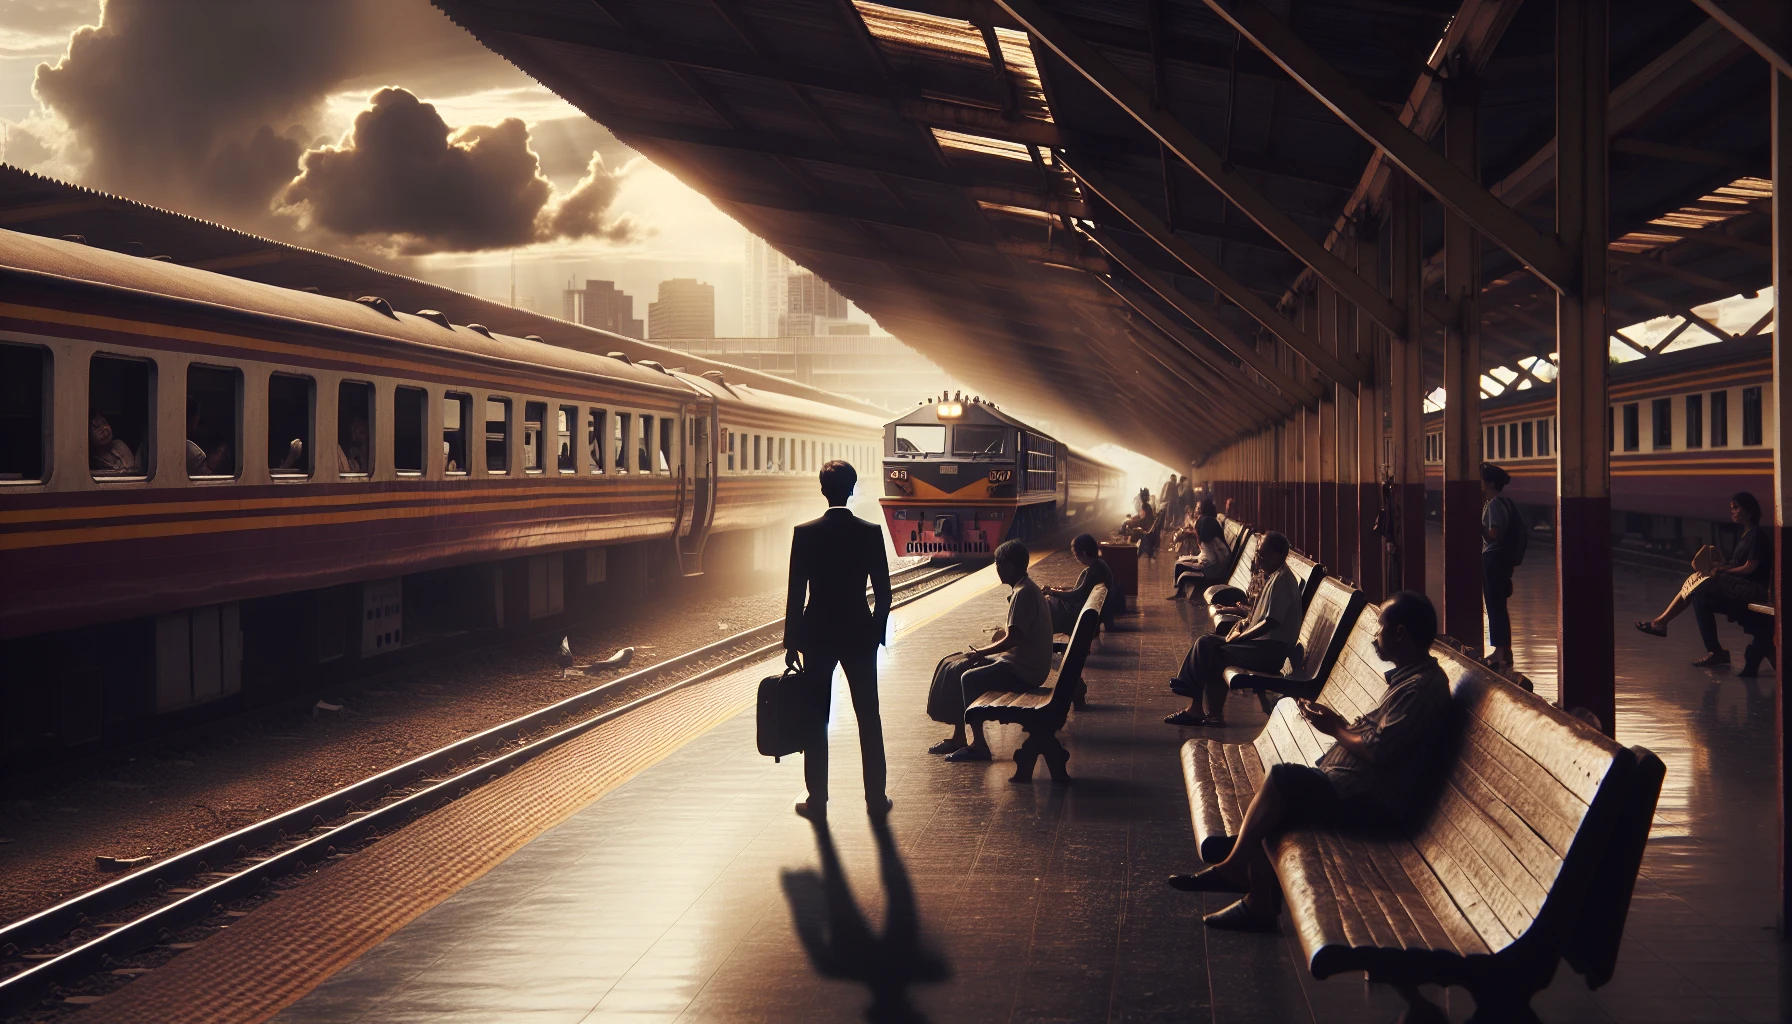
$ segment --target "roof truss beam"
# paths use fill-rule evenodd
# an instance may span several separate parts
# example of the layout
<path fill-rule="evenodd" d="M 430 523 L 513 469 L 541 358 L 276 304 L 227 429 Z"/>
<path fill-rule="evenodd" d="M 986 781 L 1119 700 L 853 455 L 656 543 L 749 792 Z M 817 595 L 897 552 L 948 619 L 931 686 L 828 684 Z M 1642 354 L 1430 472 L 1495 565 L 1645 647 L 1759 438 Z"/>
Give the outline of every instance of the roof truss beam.
<path fill-rule="evenodd" d="M 1716 22 L 1743 42 L 1783 75 L 1792 76 L 1792 11 L 1783 0 L 1692 0 L 1695 4 Z"/>
<path fill-rule="evenodd" d="M 1220 402 L 1225 402 L 1237 398 L 1249 402 L 1265 417 L 1278 418 L 1292 414 L 1298 407 L 1296 403 L 1265 390 L 1249 377 L 1246 371 L 1212 353 L 1207 345 L 1168 316 L 1147 297 L 1128 284 L 1111 278 L 1102 278 L 1103 283 L 1123 302 L 1145 320 L 1156 332 L 1174 344 L 1174 348 L 1199 360 L 1217 374 L 1220 382 L 1232 388 Z"/>
<path fill-rule="evenodd" d="M 1536 230 L 1522 216 L 1499 200 L 1466 171 L 1458 167 L 1361 91 L 1313 50 L 1271 12 L 1253 0 L 1206 0 L 1206 5 L 1289 73 L 1297 82 L 1351 128 L 1385 153 L 1408 175 L 1558 291 L 1569 289 L 1571 256 L 1559 241 Z"/>

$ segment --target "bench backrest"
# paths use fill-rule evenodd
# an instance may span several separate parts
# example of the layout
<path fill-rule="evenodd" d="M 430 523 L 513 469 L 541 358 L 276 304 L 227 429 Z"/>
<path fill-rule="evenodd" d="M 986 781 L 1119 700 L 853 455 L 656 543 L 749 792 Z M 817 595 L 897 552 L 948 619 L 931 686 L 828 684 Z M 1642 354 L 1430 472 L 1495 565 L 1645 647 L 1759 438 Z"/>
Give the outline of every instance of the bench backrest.
<path fill-rule="evenodd" d="M 1293 667 L 1291 678 L 1304 681 L 1324 679 L 1341 653 L 1348 635 L 1366 604 L 1366 597 L 1359 591 L 1331 577 L 1324 577 L 1319 581 L 1312 598 L 1305 606 L 1298 643 L 1302 657 Z"/>
<path fill-rule="evenodd" d="M 1228 550 L 1228 561 L 1225 569 L 1229 575 L 1237 565 L 1247 539 L 1252 534 L 1248 527 L 1234 520 L 1218 517 L 1222 530 L 1222 535 Z"/>
<path fill-rule="evenodd" d="M 1299 585 L 1303 610 L 1309 606 L 1320 583 L 1327 575 L 1326 568 L 1306 556 L 1291 552 L 1288 557 L 1287 564 L 1289 571 L 1293 573 Z"/>
<path fill-rule="evenodd" d="M 1107 592 L 1106 585 L 1097 585 L 1092 590 L 1079 613 L 1052 684 L 1053 690 L 1049 705 L 1054 712 L 1062 711 L 1067 715 L 1069 706 L 1076 694 L 1086 660 L 1100 625 L 1100 619 Z"/>
<path fill-rule="evenodd" d="M 1235 560 L 1227 584 L 1241 591 L 1249 592 L 1253 574 L 1253 565 L 1264 534 L 1250 533 L 1245 540 L 1238 556 Z"/>
<path fill-rule="evenodd" d="M 1412 828 L 1412 843 L 1434 872 L 1441 889 L 1424 897 L 1452 901 L 1468 919 L 1473 933 L 1450 936 L 1459 949 L 1496 952 L 1529 935 L 1580 963 L 1610 967 L 1628 898 L 1628 881 L 1619 907 L 1612 906 L 1613 887 L 1600 876 L 1610 869 L 1611 841 L 1636 794 L 1638 755 L 1462 654 L 1439 643 L 1433 650 L 1451 681 L 1453 700 L 1450 734 L 1440 753 L 1444 773 L 1435 800 Z M 1605 921 L 1580 922 L 1581 911 L 1598 908 Z M 1620 928 L 1608 927 L 1615 912 Z"/>
<path fill-rule="evenodd" d="M 1379 704 L 1387 688 L 1384 673 L 1392 667 L 1374 652 L 1373 641 L 1377 626 L 1377 616 L 1360 612 L 1348 630 L 1317 698 L 1317 702 L 1331 707 L 1348 721 L 1353 721 Z M 1299 712 L 1297 702 L 1291 698 L 1285 698 L 1277 703 L 1266 726 L 1255 741 L 1263 765 L 1286 762 L 1314 765 L 1336 741 L 1314 730 Z"/>

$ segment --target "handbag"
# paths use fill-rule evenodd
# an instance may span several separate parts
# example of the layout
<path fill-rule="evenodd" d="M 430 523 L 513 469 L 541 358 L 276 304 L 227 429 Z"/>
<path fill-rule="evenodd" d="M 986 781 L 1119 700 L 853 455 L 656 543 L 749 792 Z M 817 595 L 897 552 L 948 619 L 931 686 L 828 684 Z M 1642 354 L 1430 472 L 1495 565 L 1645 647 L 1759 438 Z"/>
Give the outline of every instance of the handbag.
<path fill-rule="evenodd" d="M 813 674 L 805 670 L 787 666 L 781 675 L 765 677 L 759 686 L 757 708 L 757 746 L 760 753 L 780 762 L 782 757 L 803 751 L 822 725 L 822 706 Z"/>

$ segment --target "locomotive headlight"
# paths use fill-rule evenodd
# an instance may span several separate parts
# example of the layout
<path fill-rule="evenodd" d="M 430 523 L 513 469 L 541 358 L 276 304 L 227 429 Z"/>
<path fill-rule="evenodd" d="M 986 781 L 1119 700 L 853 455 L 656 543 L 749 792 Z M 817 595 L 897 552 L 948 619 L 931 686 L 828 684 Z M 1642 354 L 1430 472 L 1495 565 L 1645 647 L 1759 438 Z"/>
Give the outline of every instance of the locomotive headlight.
<path fill-rule="evenodd" d="M 950 420 L 962 417 L 964 409 L 963 403 L 959 401 L 943 401 L 935 404 L 937 418 L 944 420 Z"/>

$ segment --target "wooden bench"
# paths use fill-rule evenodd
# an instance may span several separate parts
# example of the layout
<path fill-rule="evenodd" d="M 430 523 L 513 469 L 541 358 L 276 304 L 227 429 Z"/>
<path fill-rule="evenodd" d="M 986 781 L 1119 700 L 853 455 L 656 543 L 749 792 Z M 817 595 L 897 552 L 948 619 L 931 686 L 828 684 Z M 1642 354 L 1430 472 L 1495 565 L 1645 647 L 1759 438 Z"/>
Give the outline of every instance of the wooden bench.
<path fill-rule="evenodd" d="M 1336 741 L 1316 731 L 1299 712 L 1295 701 L 1284 699 L 1275 705 L 1264 728 L 1251 743 L 1229 743 L 1207 738 L 1190 739 L 1181 748 L 1181 759 L 1197 850 L 1202 859 L 1211 864 L 1223 859 L 1231 844 L 1225 840 L 1237 834 L 1248 804 L 1271 765 L 1284 762 L 1314 765 Z M 1359 614 L 1348 630 L 1315 698 L 1351 721 L 1379 703 L 1386 690 L 1384 672 L 1390 667 L 1374 653 L 1375 619 Z"/>
<path fill-rule="evenodd" d="M 1252 578 L 1255 559 L 1262 542 L 1263 534 L 1251 533 L 1245 540 L 1234 562 L 1226 583 L 1209 587 L 1202 595 L 1212 615 L 1214 607 L 1242 602 L 1248 595 Z"/>
<path fill-rule="evenodd" d="M 1080 612 L 1062 659 L 1048 685 L 1020 692 L 998 692 L 985 694 L 971 703 L 966 711 L 966 722 L 1020 724 L 1027 737 L 1013 755 L 1017 768 L 1010 782 L 1030 783 L 1037 760 L 1043 756 L 1055 784 L 1068 784 L 1071 780 L 1066 769 L 1069 754 L 1055 735 L 1064 725 L 1073 702 L 1081 698 L 1085 688 L 1081 674 L 1097 631 L 1107 587 L 1095 586 Z"/>
<path fill-rule="evenodd" d="M 1327 576 L 1327 569 L 1306 556 L 1291 552 L 1286 561 L 1287 570 L 1292 573 L 1298 585 L 1303 612 L 1310 603 L 1320 584 Z M 1216 631 L 1225 630 L 1243 616 L 1222 613 L 1219 609 L 1227 603 L 1210 599 L 1208 610 Z M 1241 603 L 1241 599 L 1231 603 Z"/>
<path fill-rule="evenodd" d="M 1761 661 L 1775 659 L 1775 640 L 1773 634 L 1776 615 L 1774 605 L 1750 602 L 1747 606 L 1746 612 L 1732 617 L 1749 637 L 1751 641 L 1744 651 L 1744 667 L 1741 674 L 1752 675 L 1758 672 Z"/>
<path fill-rule="evenodd" d="M 1371 980 L 1393 984 L 1417 1006 L 1437 1012 L 1416 993 L 1418 984 L 1463 985 L 1477 1000 L 1476 1021 L 1536 1020 L 1528 1004 L 1565 958 L 1595 988 L 1609 980 L 1664 772 L 1662 762 L 1643 747 L 1626 748 L 1453 650 L 1433 648 L 1451 681 L 1453 709 L 1437 792 L 1411 825 L 1385 832 L 1326 826 L 1292 828 L 1268 845 L 1304 955 L 1315 978 L 1363 970 Z"/>
<path fill-rule="evenodd" d="M 1297 697 L 1316 698 L 1365 607 L 1366 599 L 1363 593 L 1329 576 L 1320 581 L 1303 614 L 1297 650 L 1290 660 L 1291 670 L 1285 673 L 1256 673 L 1234 666 L 1224 670 L 1224 678 L 1233 690 L 1271 691 Z M 1372 620 L 1367 624 L 1372 631 L 1374 624 Z"/>

